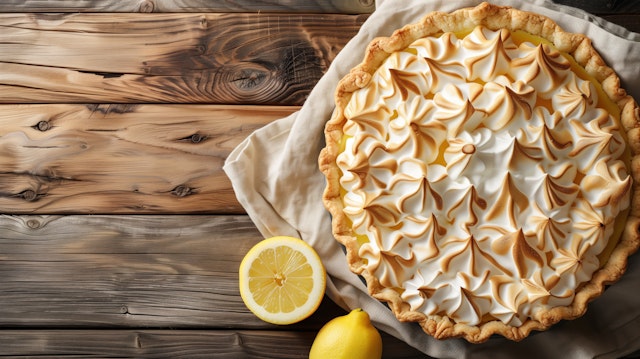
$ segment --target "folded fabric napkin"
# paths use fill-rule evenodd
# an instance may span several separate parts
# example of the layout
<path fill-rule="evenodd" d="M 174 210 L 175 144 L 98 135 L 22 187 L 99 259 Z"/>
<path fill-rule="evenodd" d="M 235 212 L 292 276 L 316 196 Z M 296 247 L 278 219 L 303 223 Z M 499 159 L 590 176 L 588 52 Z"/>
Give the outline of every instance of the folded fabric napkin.
<path fill-rule="evenodd" d="M 352 67 L 360 62 L 366 46 L 374 37 L 390 35 L 395 29 L 420 20 L 426 13 L 434 10 L 445 11 L 476 5 L 482 1 L 466 0 L 461 1 L 439 0 L 402 1 L 387 0 L 377 2 L 376 10 L 362 26 L 358 34 L 347 44 L 315 87 L 299 111 L 264 127 L 252 134 L 231 153 L 224 167 L 239 200 L 263 236 L 289 235 L 301 238 L 313 246 L 322 258 L 328 272 L 327 295 L 346 310 L 361 307 L 368 312 L 377 328 L 397 337 L 430 356 L 437 358 L 565 358 L 616 358 L 640 349 L 640 301 L 637 296 L 640 285 L 640 253 L 630 258 L 628 270 L 621 280 L 590 304 L 587 314 L 576 320 L 558 323 L 547 331 L 532 334 L 521 342 L 513 342 L 497 336 L 482 344 L 470 344 L 462 339 L 437 340 L 425 334 L 416 323 L 400 323 L 385 305 L 370 297 L 363 282 L 348 269 L 343 250 L 331 234 L 331 220 L 321 201 L 325 180 L 317 165 L 318 154 L 324 146 L 324 126 L 334 108 L 334 90 L 337 83 Z M 494 0 L 496 4 L 507 5 L 549 16 L 566 30 L 588 35 L 610 66 L 617 70 L 625 87 L 636 99 L 640 99 L 640 83 L 637 79 L 640 71 L 640 36 L 576 9 L 551 3 L 544 0 L 524 1 Z"/>

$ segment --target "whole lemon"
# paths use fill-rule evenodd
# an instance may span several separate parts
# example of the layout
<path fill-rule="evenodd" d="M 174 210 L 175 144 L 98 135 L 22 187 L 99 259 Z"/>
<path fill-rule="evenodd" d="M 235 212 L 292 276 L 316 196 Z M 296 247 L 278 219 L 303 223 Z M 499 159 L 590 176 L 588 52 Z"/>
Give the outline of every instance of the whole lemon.
<path fill-rule="evenodd" d="M 323 326 L 318 333 L 312 345 L 309 355 L 309 359 L 324 359 L 328 358 L 339 359 L 379 359 L 382 355 L 382 340 L 380 334 L 377 330 L 371 323 L 368 313 L 359 308 L 353 310 L 346 315 L 334 318 Z"/>

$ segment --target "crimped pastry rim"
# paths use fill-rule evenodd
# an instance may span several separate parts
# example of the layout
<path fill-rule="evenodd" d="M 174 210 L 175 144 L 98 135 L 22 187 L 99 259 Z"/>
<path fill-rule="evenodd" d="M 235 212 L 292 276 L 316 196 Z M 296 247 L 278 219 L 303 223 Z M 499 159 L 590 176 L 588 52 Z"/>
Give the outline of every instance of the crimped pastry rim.
<path fill-rule="evenodd" d="M 636 183 L 640 183 L 640 111 L 636 102 L 620 86 L 620 80 L 615 71 L 606 64 L 585 35 L 566 32 L 552 20 L 545 16 L 509 7 L 483 3 L 475 7 L 459 9 L 450 13 L 438 12 L 428 13 L 420 22 L 404 26 L 389 37 L 380 37 L 373 40 L 367 48 L 363 61 L 349 72 L 338 84 L 335 94 L 336 109 L 325 127 L 326 146 L 319 155 L 319 168 L 328 180 L 323 195 L 323 203 L 332 216 L 332 231 L 337 241 L 345 246 L 350 270 L 365 278 L 370 295 L 388 304 L 400 321 L 418 322 L 425 332 L 438 339 L 461 337 L 473 343 L 484 342 L 495 333 L 515 341 L 523 340 L 532 330 L 541 331 L 564 319 L 572 319 L 582 316 L 586 311 L 588 303 L 600 295 L 607 285 L 617 281 L 625 271 L 628 257 L 640 247 L 640 191 L 636 191 Z M 465 30 L 482 24 L 491 30 L 506 29 L 511 31 L 522 30 L 550 41 L 558 50 L 568 53 L 592 76 L 601 83 L 605 93 L 621 110 L 620 118 L 632 156 L 630 169 L 632 180 L 630 212 L 621 238 L 604 266 L 595 272 L 591 280 L 578 289 L 571 305 L 551 308 L 538 320 L 528 319 L 520 326 L 514 327 L 495 320 L 476 326 L 454 323 L 447 317 L 428 317 L 423 313 L 412 311 L 395 290 L 383 287 L 373 275 L 367 272 L 358 253 L 359 246 L 350 226 L 350 221 L 344 216 L 339 184 L 340 172 L 336 163 L 343 126 L 346 120 L 343 112 L 353 92 L 367 84 L 376 70 L 391 53 L 402 50 L 419 38 L 441 33 Z"/>

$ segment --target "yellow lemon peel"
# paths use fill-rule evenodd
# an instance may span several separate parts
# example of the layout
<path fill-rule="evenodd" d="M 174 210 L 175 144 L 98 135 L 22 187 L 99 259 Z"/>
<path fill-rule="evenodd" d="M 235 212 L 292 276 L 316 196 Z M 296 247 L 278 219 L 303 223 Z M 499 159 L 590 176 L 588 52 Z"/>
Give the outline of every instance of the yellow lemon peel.
<path fill-rule="evenodd" d="M 380 359 L 382 356 L 382 340 L 380 334 L 377 330 L 371 323 L 368 313 L 359 308 L 353 310 L 346 315 L 334 318 L 323 326 L 318 333 L 314 341 L 309 354 L 309 359 L 323 359 L 327 358 L 340 359 Z"/>

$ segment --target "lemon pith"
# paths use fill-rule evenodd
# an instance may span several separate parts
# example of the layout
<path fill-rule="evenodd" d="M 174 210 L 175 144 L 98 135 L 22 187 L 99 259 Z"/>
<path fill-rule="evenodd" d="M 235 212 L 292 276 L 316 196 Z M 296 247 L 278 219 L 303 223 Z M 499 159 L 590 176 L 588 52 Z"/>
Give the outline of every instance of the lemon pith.
<path fill-rule="evenodd" d="M 239 276 L 240 294 L 247 307 L 257 316 L 264 321 L 275 324 L 290 324 L 304 319 L 310 315 L 316 310 L 323 298 L 325 287 L 325 270 L 319 257 L 313 248 L 300 239 L 286 236 L 278 236 L 263 240 L 248 251 L 240 265 Z"/>

